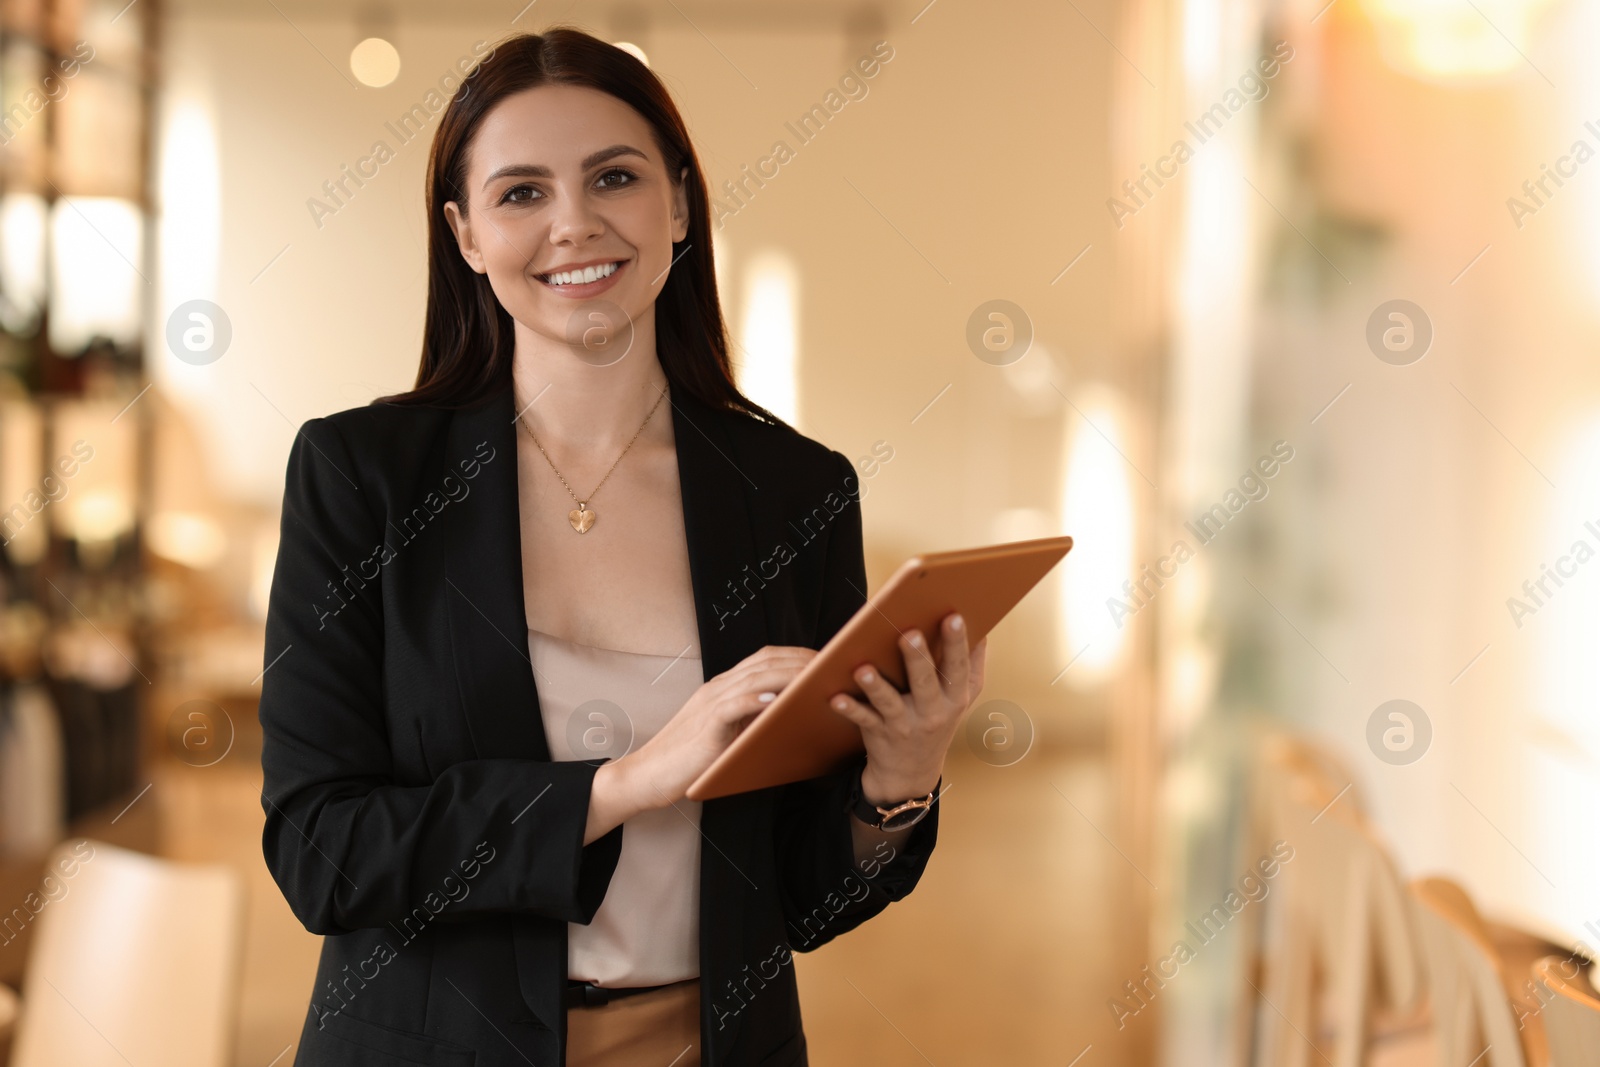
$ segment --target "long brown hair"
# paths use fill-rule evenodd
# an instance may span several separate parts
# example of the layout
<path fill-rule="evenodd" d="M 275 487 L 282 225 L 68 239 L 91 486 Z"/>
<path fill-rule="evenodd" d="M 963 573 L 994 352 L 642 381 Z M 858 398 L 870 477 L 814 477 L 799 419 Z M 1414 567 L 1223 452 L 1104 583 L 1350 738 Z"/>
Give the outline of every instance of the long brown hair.
<path fill-rule="evenodd" d="M 546 84 L 576 85 L 602 91 L 629 105 L 650 124 L 670 177 L 685 168 L 690 218 L 685 240 L 673 244 L 673 266 L 654 306 L 658 357 L 672 389 L 687 392 L 714 408 L 741 410 L 769 423 L 783 421 L 742 394 L 732 378 L 726 328 L 716 287 L 708 195 L 704 177 L 685 125 L 664 84 L 632 54 L 574 28 L 559 25 L 541 34 L 517 34 L 499 41 L 463 81 L 444 112 L 431 144 L 427 177 L 429 284 L 420 367 L 413 390 L 374 401 L 456 408 L 470 405 L 510 382 L 514 343 L 513 320 L 494 295 L 488 279 L 466 264 L 444 213 L 444 203 L 455 199 L 465 211 L 468 152 L 475 133 L 490 110 L 507 96 Z"/>

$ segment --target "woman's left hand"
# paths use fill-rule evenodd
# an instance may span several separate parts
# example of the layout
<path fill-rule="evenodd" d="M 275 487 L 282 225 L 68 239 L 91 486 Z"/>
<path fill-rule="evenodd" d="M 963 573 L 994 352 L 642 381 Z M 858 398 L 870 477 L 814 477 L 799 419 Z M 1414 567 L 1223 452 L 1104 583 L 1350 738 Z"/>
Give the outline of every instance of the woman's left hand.
<path fill-rule="evenodd" d="M 862 793 L 870 803 L 885 804 L 928 794 L 939 782 L 947 749 L 971 703 L 983 686 L 987 638 L 968 649 L 967 630 L 956 612 L 942 619 L 943 634 L 937 671 L 924 636 L 914 629 L 901 634 L 899 642 L 910 687 L 906 694 L 899 691 L 868 664 L 855 670 L 855 679 L 871 702 L 870 706 L 847 694 L 835 694 L 829 706 L 861 728 L 868 759 L 862 774 Z"/>

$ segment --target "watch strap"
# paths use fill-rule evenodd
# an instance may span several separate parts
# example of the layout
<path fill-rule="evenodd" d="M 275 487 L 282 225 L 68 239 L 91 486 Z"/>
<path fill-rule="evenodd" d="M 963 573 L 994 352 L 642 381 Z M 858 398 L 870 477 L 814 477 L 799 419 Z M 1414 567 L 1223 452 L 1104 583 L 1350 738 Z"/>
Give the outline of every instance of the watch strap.
<path fill-rule="evenodd" d="M 863 768 L 858 767 L 854 774 L 849 803 L 851 813 L 867 825 L 876 829 L 896 830 L 909 828 L 925 818 L 938 796 L 942 775 L 928 794 L 882 805 L 875 805 L 865 798 L 862 788 L 861 775 Z"/>

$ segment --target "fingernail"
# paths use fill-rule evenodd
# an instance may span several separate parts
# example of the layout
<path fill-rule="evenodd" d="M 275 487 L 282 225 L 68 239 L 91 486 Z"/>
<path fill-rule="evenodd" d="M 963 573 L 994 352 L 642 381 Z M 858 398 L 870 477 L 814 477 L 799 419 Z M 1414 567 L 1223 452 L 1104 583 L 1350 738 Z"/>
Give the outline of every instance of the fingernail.
<path fill-rule="evenodd" d="M 919 632 L 913 632 L 908 635 L 908 643 L 917 648 L 922 647 L 922 638 Z"/>
<path fill-rule="evenodd" d="M 842 697 L 836 697 L 832 702 L 832 706 L 838 710 L 844 710 L 848 705 L 846 698 Z"/>
<path fill-rule="evenodd" d="M 957 614 L 951 617 L 950 625 L 951 631 L 960 631 L 964 625 L 964 621 L 961 615 Z"/>
<path fill-rule="evenodd" d="M 767 703 L 775 699 L 776 694 L 773 692 L 763 692 L 758 695 L 758 701 L 762 703 Z"/>
<path fill-rule="evenodd" d="M 864 670 L 859 674 L 859 679 L 865 683 L 870 683 L 874 681 L 876 677 L 875 672 L 869 668 Z"/>

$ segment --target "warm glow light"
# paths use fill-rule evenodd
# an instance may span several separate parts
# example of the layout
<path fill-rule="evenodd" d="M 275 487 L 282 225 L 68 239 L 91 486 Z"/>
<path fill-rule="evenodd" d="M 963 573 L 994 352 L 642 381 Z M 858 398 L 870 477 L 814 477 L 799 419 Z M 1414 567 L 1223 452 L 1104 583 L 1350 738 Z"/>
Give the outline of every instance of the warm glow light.
<path fill-rule="evenodd" d="M 1530 76 L 1537 76 L 1525 57 L 1532 48 L 1533 24 L 1553 0 L 1363 0 L 1363 6 L 1373 19 L 1384 58 L 1394 68 L 1421 76 L 1448 79 L 1498 75 L 1520 68 Z"/>
<path fill-rule="evenodd" d="M 176 100 L 163 137 L 159 182 L 163 208 L 161 215 L 161 267 L 165 308 L 194 298 L 215 299 L 220 250 L 220 179 L 215 127 L 207 108 L 191 100 Z"/>
<path fill-rule="evenodd" d="M 43 198 L 33 194 L 8 194 L 0 198 L 0 298 L 0 324 L 11 332 L 26 334 L 32 331 L 45 298 L 45 238 L 48 209 Z"/>
<path fill-rule="evenodd" d="M 1061 663 L 1073 663 L 1064 678 L 1079 688 L 1101 681 L 1120 664 L 1126 645 L 1126 635 L 1131 619 L 1115 620 L 1107 601 L 1125 599 L 1121 586 L 1133 576 L 1133 499 L 1129 476 L 1135 476 L 1123 454 L 1128 450 L 1128 437 L 1116 397 L 1107 388 L 1086 387 L 1073 401 L 1078 410 L 1067 410 L 1067 441 L 1061 502 L 1061 532 L 1075 538 L 1068 565 L 1061 568 Z"/>
<path fill-rule="evenodd" d="M 1546 685 L 1545 707 L 1560 730 L 1572 736 L 1591 757 L 1600 762 L 1600 717 L 1594 714 L 1595 697 L 1600 687 L 1600 589 L 1600 499 L 1600 451 L 1600 417 L 1575 437 L 1569 448 L 1560 484 L 1569 488 L 1559 495 L 1537 566 L 1525 567 L 1529 587 L 1516 591 L 1518 601 L 1533 611 L 1516 618 L 1520 629 L 1539 630 L 1539 647 L 1549 659 L 1541 676 Z"/>
<path fill-rule="evenodd" d="M 146 542 L 151 551 L 164 558 L 195 569 L 207 569 L 221 560 L 227 548 L 226 536 L 218 523 L 201 513 L 170 511 L 153 515 L 147 525 Z"/>
<path fill-rule="evenodd" d="M 1172 331 L 1168 405 L 1165 414 L 1166 460 L 1160 476 L 1168 509 L 1179 514 L 1209 506 L 1215 487 L 1237 477 L 1234 463 L 1245 447 L 1240 437 L 1251 419 L 1248 409 L 1255 314 L 1252 251 L 1257 216 L 1275 218 L 1252 186 L 1246 160 L 1254 158 L 1252 116 L 1244 116 L 1202 145 L 1187 166 L 1186 202 L 1175 259 L 1176 311 Z M 1159 615 L 1161 727 L 1168 738 L 1183 738 L 1206 714 L 1214 695 L 1221 654 L 1201 627 L 1211 601 L 1211 562 L 1203 553 L 1183 565 L 1180 577 L 1159 587 Z"/>
<path fill-rule="evenodd" d="M 1185 321 L 1199 328 L 1200 336 L 1216 341 L 1212 329 L 1223 328 L 1237 316 L 1244 297 L 1236 280 L 1244 268 L 1249 246 L 1241 235 L 1247 232 L 1248 215 L 1253 205 L 1245 198 L 1254 196 L 1245 180 L 1248 176 L 1238 148 L 1224 137 L 1204 145 L 1189 165 L 1188 205 L 1179 262 L 1178 296 Z"/>
<path fill-rule="evenodd" d="M 210 110 L 202 100 L 185 94 L 180 87 L 172 98 L 160 148 L 159 186 L 162 209 L 159 222 L 160 246 L 158 328 L 149 332 L 154 353 L 145 360 L 155 380 L 170 394 L 214 402 L 218 376 L 213 368 L 183 361 L 169 350 L 164 325 L 173 308 L 195 299 L 216 300 L 218 296 L 221 217 L 221 195 L 216 127 Z"/>
<path fill-rule="evenodd" d="M 743 362 L 739 376 L 741 390 L 762 406 L 790 424 L 798 426 L 798 274 L 790 258 L 781 252 L 769 251 L 754 256 L 744 272 L 744 315 L 740 333 Z"/>
<path fill-rule="evenodd" d="M 1548 911 L 1575 931 L 1593 919 L 1591 887 L 1600 883 L 1600 852 L 1571 847 L 1589 831 L 1583 817 L 1600 805 L 1600 719 L 1593 710 L 1600 689 L 1600 533 L 1600 416 L 1596 417 L 1572 439 L 1558 477 L 1563 487 L 1538 548 L 1540 554 L 1523 569 L 1527 586 L 1514 592 L 1518 606 L 1506 605 L 1518 623 L 1519 635 L 1538 655 L 1529 665 L 1543 689 L 1531 715 L 1520 725 L 1528 741 L 1529 824 L 1534 860 L 1555 885 L 1531 878 L 1529 890 L 1552 900 Z"/>
<path fill-rule="evenodd" d="M 1215 81 L 1221 44 L 1222 22 L 1220 0 L 1188 0 L 1182 6 L 1182 48 L 1183 66 L 1189 85 L 1196 91 L 1208 91 Z"/>
<path fill-rule="evenodd" d="M 97 543 L 111 542 L 132 528 L 134 518 L 132 504 L 126 493 L 107 488 L 93 488 L 71 498 L 66 510 L 69 516 L 68 527 L 71 536 L 80 542 Z"/>
<path fill-rule="evenodd" d="M 350 65 L 352 72 L 361 83 L 374 88 L 386 86 L 394 81 L 400 70 L 400 57 L 394 46 L 388 41 L 378 37 L 370 37 L 358 43 L 350 53 Z"/>
<path fill-rule="evenodd" d="M 52 257 L 51 262 L 52 300 L 49 319 L 49 342 L 56 351 L 69 354 L 81 351 L 95 334 L 103 335 L 120 344 L 131 345 L 139 339 L 141 327 L 141 297 L 145 282 L 143 272 L 143 219 L 137 204 L 119 198 L 93 197 L 59 198 L 52 207 L 51 225 Z"/>
<path fill-rule="evenodd" d="M 1203 716 L 1209 706 L 1210 695 L 1214 692 L 1219 664 L 1216 652 L 1203 642 L 1192 638 L 1175 640 L 1168 657 L 1167 669 L 1162 675 L 1163 705 L 1172 721 L 1163 724 L 1165 731 L 1174 736 L 1184 736 Z M 1202 561 L 1197 559 L 1192 566 L 1199 566 Z"/>
<path fill-rule="evenodd" d="M 45 511 L 54 530 L 80 542 L 79 552 L 99 558 L 111 549 L 112 543 L 132 530 L 135 522 L 134 500 L 137 478 L 136 447 L 138 422 L 130 415 L 113 422 L 124 402 L 116 398 L 105 400 L 75 399 L 56 403 L 50 412 L 52 452 L 48 463 L 58 471 L 59 497 Z"/>

